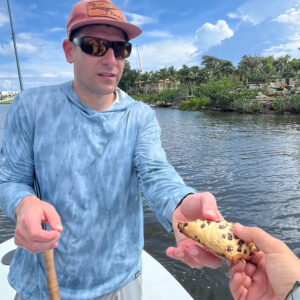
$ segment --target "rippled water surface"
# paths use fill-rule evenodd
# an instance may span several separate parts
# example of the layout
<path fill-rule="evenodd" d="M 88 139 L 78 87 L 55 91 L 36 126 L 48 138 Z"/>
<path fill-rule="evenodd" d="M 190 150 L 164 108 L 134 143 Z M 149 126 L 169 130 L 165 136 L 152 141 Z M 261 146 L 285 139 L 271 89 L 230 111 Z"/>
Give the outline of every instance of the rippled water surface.
<path fill-rule="evenodd" d="M 259 226 L 284 241 L 300 256 L 300 115 L 243 115 L 228 113 L 188 112 L 169 109 L 155 108 L 156 114 L 162 129 L 162 142 L 169 160 L 181 175 L 187 184 L 192 186 L 199 191 L 210 191 L 215 195 L 220 210 L 224 217 L 233 222 L 239 222 L 245 225 Z M 201 270 L 192 269 L 179 262 L 169 259 L 165 254 L 165 249 L 169 246 L 174 245 L 173 235 L 166 233 L 145 204 L 145 249 L 163 264 L 189 292 L 194 299 L 212 299 L 221 300 L 232 299 L 228 287 L 227 266 L 224 262 L 218 270 L 205 269 Z M 0 213 L 0 243 L 13 235 L 14 226 L 12 222 Z M 0 140 L 2 135 L 3 121 L 8 105 L 0 105 Z"/>

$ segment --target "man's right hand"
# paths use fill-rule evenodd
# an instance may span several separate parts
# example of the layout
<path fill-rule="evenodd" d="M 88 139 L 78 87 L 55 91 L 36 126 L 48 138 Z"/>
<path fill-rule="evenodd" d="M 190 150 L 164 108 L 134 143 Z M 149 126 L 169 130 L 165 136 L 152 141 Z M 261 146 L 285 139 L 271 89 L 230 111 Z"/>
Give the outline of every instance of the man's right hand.
<path fill-rule="evenodd" d="M 41 200 L 35 196 L 31 195 L 22 199 L 16 210 L 16 217 L 17 221 L 14 241 L 17 246 L 24 248 L 33 253 L 43 252 L 50 249 L 58 247 L 58 240 L 63 229 L 60 218 L 54 207 L 50 204 Z M 42 229 L 41 224 L 47 222 L 52 230 L 48 231 Z"/>

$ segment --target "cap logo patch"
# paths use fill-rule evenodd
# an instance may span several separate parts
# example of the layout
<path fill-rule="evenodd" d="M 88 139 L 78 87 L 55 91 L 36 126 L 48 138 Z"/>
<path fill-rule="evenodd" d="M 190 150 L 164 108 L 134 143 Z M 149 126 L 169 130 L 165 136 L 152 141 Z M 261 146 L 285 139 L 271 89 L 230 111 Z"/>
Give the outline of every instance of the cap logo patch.
<path fill-rule="evenodd" d="M 88 2 L 88 16 L 91 17 L 108 17 L 119 20 L 123 20 L 122 14 L 121 13 L 119 9 L 111 3 L 104 1 L 90 1 L 92 2 Z"/>

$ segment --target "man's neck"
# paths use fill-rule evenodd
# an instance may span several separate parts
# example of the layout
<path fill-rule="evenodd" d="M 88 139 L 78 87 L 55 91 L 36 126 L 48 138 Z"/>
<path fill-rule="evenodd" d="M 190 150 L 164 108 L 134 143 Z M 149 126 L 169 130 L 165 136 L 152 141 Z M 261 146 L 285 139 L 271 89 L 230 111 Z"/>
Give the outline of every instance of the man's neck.
<path fill-rule="evenodd" d="M 94 94 L 87 91 L 86 92 L 82 91 L 76 87 L 76 86 L 73 81 L 73 88 L 74 90 L 81 102 L 90 108 L 95 110 L 97 111 L 101 111 L 108 110 L 116 98 L 116 93 L 114 92 L 110 94 L 98 95 L 100 94 Z"/>

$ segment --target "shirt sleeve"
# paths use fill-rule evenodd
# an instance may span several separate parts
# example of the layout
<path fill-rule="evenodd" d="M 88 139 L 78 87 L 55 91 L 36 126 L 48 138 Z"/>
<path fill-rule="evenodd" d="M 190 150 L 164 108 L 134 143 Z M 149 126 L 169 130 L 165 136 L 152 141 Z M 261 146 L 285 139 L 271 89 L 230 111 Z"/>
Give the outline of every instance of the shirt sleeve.
<path fill-rule="evenodd" d="M 138 136 L 136 145 L 134 161 L 137 172 L 140 187 L 150 208 L 154 211 L 158 220 L 168 232 L 172 231 L 172 215 L 175 209 L 182 199 L 188 194 L 197 192 L 194 189 L 185 185 L 182 179 L 172 166 L 168 162 L 164 151 L 161 144 L 160 134 L 161 132 L 160 127 L 156 118 L 154 111 L 151 110 L 151 113 L 147 115 L 143 123 L 144 124 Z"/>
<path fill-rule="evenodd" d="M 29 195 L 34 195 L 33 182 L 34 167 L 33 144 L 34 121 L 33 116 L 29 114 L 29 108 L 22 104 L 21 95 L 18 95 L 10 106 L 9 110 L 6 117 L 5 126 L 3 133 L 3 138 L 2 142 L 0 166 L 0 207 L 2 208 L 6 215 L 15 220 L 15 212 L 18 205 L 23 198 Z"/>

